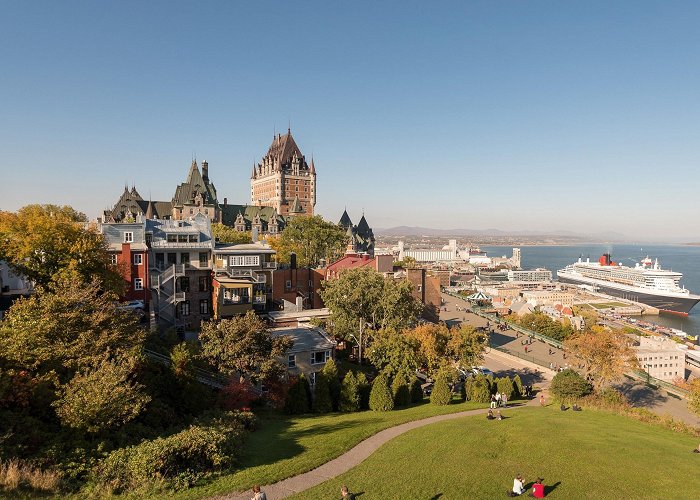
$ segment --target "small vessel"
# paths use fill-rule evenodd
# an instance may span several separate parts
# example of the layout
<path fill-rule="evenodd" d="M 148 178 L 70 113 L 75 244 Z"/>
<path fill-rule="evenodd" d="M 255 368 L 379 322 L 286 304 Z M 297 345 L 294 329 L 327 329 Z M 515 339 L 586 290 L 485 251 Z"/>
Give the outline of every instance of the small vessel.
<path fill-rule="evenodd" d="M 682 273 L 662 269 L 657 259 L 653 260 L 648 256 L 632 268 L 613 261 L 610 253 L 604 253 L 597 262 L 585 261 L 580 256 L 577 262 L 567 266 L 557 272 L 557 277 L 560 282 L 591 286 L 603 293 L 652 306 L 661 311 L 685 315 L 700 301 L 700 295 L 693 294 L 679 284 L 683 276 Z"/>

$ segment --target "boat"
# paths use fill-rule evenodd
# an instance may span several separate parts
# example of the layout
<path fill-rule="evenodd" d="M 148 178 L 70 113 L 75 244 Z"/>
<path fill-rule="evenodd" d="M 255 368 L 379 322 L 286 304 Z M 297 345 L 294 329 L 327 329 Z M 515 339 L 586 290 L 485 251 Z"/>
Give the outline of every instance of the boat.
<path fill-rule="evenodd" d="M 585 261 L 580 256 L 577 262 L 567 266 L 557 272 L 557 278 L 560 282 L 591 286 L 603 293 L 655 307 L 661 311 L 685 315 L 700 301 L 700 295 L 693 294 L 679 284 L 683 273 L 662 269 L 657 259 L 653 261 L 648 256 L 632 268 L 613 261 L 610 253 L 604 253 L 597 262 Z"/>

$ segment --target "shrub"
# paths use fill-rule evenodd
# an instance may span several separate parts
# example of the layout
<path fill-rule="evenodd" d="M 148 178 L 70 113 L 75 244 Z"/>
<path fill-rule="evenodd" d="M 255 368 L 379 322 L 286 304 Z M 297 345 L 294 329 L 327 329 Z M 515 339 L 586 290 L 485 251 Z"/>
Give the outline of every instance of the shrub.
<path fill-rule="evenodd" d="M 218 419 L 210 425 L 193 425 L 182 431 L 167 437 L 146 441 L 138 445 L 119 449 L 113 452 L 95 468 L 94 475 L 95 482 L 102 487 L 117 493 L 130 490 L 137 490 L 160 483 L 164 486 L 172 488 L 182 488 L 191 486 L 197 479 L 210 472 L 227 469 L 234 464 L 244 433 L 244 426 L 236 415 L 230 415 L 223 419 Z"/>
<path fill-rule="evenodd" d="M 337 365 L 332 357 L 326 363 L 322 371 L 328 382 L 328 384 L 333 411 L 338 411 L 339 407 L 341 389 L 342 389 Z"/>
<path fill-rule="evenodd" d="M 310 408 L 310 396 L 309 398 L 310 388 L 308 382 L 302 373 L 298 378 L 294 379 L 291 384 L 287 394 L 284 409 L 287 414 L 301 414 L 309 412 Z"/>
<path fill-rule="evenodd" d="M 517 373 L 513 378 L 513 389 L 514 397 L 522 397 L 524 394 L 524 387 L 522 383 L 521 379 Z"/>
<path fill-rule="evenodd" d="M 445 376 L 438 376 L 434 384 L 432 392 L 430 398 L 431 404 L 438 405 L 442 406 L 447 405 L 451 402 L 452 396 L 451 391 Z"/>
<path fill-rule="evenodd" d="M 495 382 L 497 392 L 507 395 L 508 400 L 512 399 L 513 393 L 513 383 L 508 376 L 499 378 Z"/>
<path fill-rule="evenodd" d="M 357 379 L 352 371 L 348 371 L 343 381 L 340 396 L 339 407 L 340 411 L 347 412 L 354 412 L 360 410 L 360 388 Z"/>
<path fill-rule="evenodd" d="M 466 401 L 467 397 L 466 386 L 466 381 L 459 385 L 459 393 L 460 399 L 462 402 Z"/>
<path fill-rule="evenodd" d="M 392 392 L 394 400 L 395 406 L 399 407 L 406 406 L 410 403 L 410 394 L 409 389 L 405 381 L 401 375 L 397 375 L 392 383 Z"/>
<path fill-rule="evenodd" d="M 550 391 L 555 398 L 561 402 L 565 403 L 575 401 L 591 393 L 592 389 L 591 384 L 575 371 L 571 369 L 566 369 L 556 374 L 553 378 L 550 387 Z"/>
<path fill-rule="evenodd" d="M 14 491 L 21 487 L 29 488 L 36 491 L 47 492 L 57 492 L 61 481 L 60 475 L 56 471 L 48 470 L 42 470 L 20 462 L 14 460 L 7 462 L 0 462 L 0 487 L 6 491 Z"/>
<path fill-rule="evenodd" d="M 369 408 L 374 411 L 391 411 L 394 407 L 394 401 L 387 382 L 386 376 L 382 374 L 376 377 L 372 385 L 369 400 Z"/>
<path fill-rule="evenodd" d="M 362 371 L 357 374 L 357 380 L 360 397 L 360 409 L 369 409 L 369 404 L 371 388 L 366 376 Z"/>
<path fill-rule="evenodd" d="M 471 401 L 482 403 L 486 403 L 490 402 L 491 393 L 489 385 L 488 379 L 482 376 L 478 376 L 473 378 L 469 388 L 468 398 Z"/>
<path fill-rule="evenodd" d="M 247 381 L 241 382 L 240 377 L 233 377 L 220 392 L 219 401 L 224 408 L 231 410 L 247 408 L 251 407 L 253 401 L 259 397 L 254 391 L 252 385 Z"/>
<path fill-rule="evenodd" d="M 333 408 L 328 380 L 322 371 L 321 372 L 316 374 L 316 383 L 314 387 L 314 393 L 313 410 L 317 413 L 326 413 L 331 412 Z"/>
<path fill-rule="evenodd" d="M 420 403 L 423 399 L 423 392 L 420 381 L 415 377 L 413 377 L 410 387 L 410 395 L 411 403 Z"/>

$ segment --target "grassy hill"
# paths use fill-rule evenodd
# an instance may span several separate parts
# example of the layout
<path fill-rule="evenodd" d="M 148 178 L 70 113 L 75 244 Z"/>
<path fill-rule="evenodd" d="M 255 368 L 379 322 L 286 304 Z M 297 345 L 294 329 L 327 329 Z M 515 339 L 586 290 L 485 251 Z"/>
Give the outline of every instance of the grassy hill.
<path fill-rule="evenodd" d="M 613 414 L 591 410 L 561 412 L 557 407 L 521 409 L 507 412 L 508 419 L 501 421 L 488 421 L 483 417 L 469 417 L 423 427 L 398 437 L 382 447 L 363 463 L 340 477 L 291 498 L 310 499 L 339 497 L 340 485 L 347 484 L 354 493 L 364 492 L 358 499 L 387 498 L 441 499 L 496 498 L 504 497 L 516 474 L 522 473 L 529 485 L 538 475 L 545 478 L 548 498 L 673 499 L 700 498 L 700 486 L 695 479 L 700 463 L 700 454 L 691 453 L 698 439 Z"/>

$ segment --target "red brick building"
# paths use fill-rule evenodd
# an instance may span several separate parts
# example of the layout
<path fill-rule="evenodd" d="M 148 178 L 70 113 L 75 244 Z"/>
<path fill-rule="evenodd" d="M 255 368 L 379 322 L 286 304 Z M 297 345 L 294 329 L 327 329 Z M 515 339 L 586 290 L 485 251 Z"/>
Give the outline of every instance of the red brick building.
<path fill-rule="evenodd" d="M 144 226 L 142 222 L 135 223 L 122 223 L 102 224 L 100 229 L 108 245 L 111 263 L 117 267 L 124 278 L 126 284 L 123 299 L 128 300 L 143 300 L 145 305 L 150 301 L 149 280 L 149 254 L 144 232 Z"/>
<path fill-rule="evenodd" d="M 297 300 L 301 298 L 303 309 L 318 309 L 323 307 L 322 301 L 318 293 L 322 285 L 324 278 L 324 269 L 311 269 L 307 268 L 295 269 L 279 269 L 273 272 L 273 300 L 278 306 L 282 306 L 284 300 L 296 304 Z"/>

